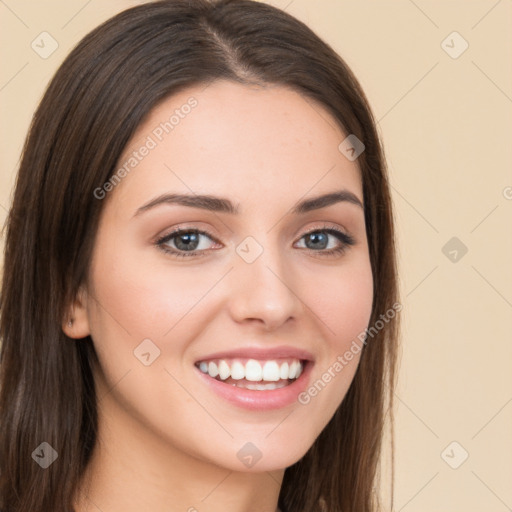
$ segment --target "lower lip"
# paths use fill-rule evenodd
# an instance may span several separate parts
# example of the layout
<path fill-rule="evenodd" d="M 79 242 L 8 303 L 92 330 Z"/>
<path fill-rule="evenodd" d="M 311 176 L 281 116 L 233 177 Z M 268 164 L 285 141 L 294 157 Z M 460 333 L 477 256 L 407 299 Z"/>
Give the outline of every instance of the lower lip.
<path fill-rule="evenodd" d="M 210 388 L 220 397 L 237 406 L 246 409 L 260 411 L 278 409 L 288 406 L 298 401 L 298 395 L 306 389 L 313 364 L 313 361 L 307 361 L 304 365 L 303 370 L 300 376 L 290 384 L 284 387 L 273 390 L 252 390 L 227 384 L 212 377 L 196 368 L 199 375 Z"/>

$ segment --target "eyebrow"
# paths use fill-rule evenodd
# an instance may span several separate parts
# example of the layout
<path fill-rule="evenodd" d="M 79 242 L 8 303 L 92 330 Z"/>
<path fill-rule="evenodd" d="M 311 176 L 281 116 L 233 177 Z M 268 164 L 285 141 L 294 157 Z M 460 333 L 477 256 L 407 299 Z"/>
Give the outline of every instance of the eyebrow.
<path fill-rule="evenodd" d="M 239 214 L 239 206 L 232 203 L 229 199 L 209 195 L 163 194 L 153 199 L 136 210 L 134 217 L 157 206 L 164 204 L 177 204 L 190 207 L 202 209 L 209 211 L 222 213 L 235 214 Z M 363 204 L 357 196 L 348 190 L 340 190 L 304 200 L 294 205 L 291 211 L 294 214 L 303 214 L 315 210 L 327 207 L 340 202 L 346 202 L 357 206 L 364 210 Z"/>

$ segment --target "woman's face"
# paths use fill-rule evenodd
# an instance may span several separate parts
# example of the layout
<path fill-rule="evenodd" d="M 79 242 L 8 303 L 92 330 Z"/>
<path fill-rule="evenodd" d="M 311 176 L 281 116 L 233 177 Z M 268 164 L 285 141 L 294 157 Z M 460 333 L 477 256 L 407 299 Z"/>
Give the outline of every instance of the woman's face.
<path fill-rule="evenodd" d="M 362 186 L 357 160 L 351 161 L 337 148 L 346 137 L 325 108 L 284 87 L 250 87 L 219 80 L 210 85 L 187 89 L 161 103 L 141 125 L 119 161 L 116 177 L 94 194 L 105 202 L 97 235 L 84 302 L 84 322 L 93 339 L 100 365 L 96 375 L 104 421 L 117 429 L 131 429 L 134 446 L 142 442 L 157 449 L 154 453 L 176 453 L 236 471 L 264 471 L 287 467 L 302 457 L 334 414 L 348 390 L 360 359 L 358 335 L 367 327 L 371 313 L 373 286 L 364 219 Z"/>

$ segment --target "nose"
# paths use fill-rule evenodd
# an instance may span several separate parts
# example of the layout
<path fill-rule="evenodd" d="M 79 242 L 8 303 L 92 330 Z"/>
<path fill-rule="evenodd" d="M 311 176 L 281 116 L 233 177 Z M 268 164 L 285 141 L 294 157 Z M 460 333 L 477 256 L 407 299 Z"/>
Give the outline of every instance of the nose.
<path fill-rule="evenodd" d="M 265 249 L 261 255 L 253 262 L 249 263 L 236 255 L 236 261 L 234 270 L 231 274 L 231 294 L 229 304 L 230 314 L 235 322 L 260 324 L 267 330 L 273 330 L 286 323 L 297 319 L 303 310 L 304 305 L 300 298 L 301 292 L 298 288 L 298 284 L 293 278 L 292 270 L 284 265 L 283 256 L 276 250 Z"/>

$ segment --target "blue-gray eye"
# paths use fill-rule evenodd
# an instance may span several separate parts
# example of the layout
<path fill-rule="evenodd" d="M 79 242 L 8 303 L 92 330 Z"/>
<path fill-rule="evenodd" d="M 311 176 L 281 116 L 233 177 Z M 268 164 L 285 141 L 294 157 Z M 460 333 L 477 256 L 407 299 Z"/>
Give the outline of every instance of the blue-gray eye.
<path fill-rule="evenodd" d="M 343 252 L 350 246 L 355 244 L 355 240 L 349 235 L 337 229 L 331 228 L 325 228 L 323 229 L 316 229 L 304 235 L 300 240 L 305 239 L 305 248 L 324 255 L 328 255 Z M 330 243 L 330 238 L 337 240 Z"/>
<path fill-rule="evenodd" d="M 170 233 L 159 239 L 156 243 L 160 248 L 166 252 L 179 256 L 197 256 L 210 247 L 208 242 L 203 242 L 203 239 L 209 239 L 215 242 L 215 240 L 206 232 L 194 229 L 179 229 Z"/>

